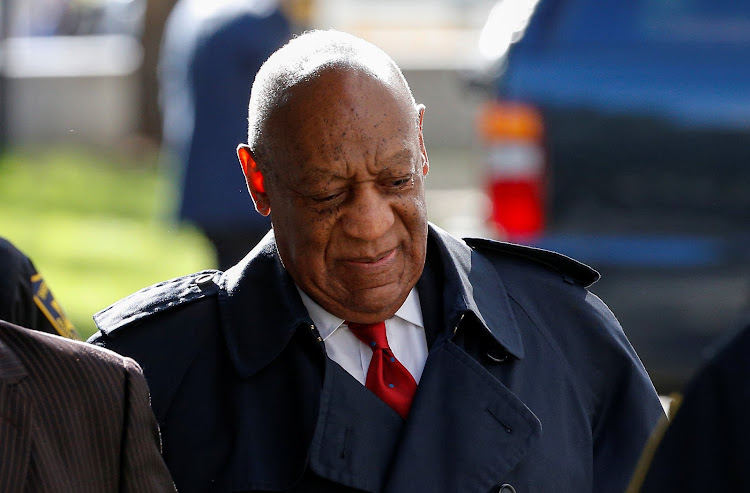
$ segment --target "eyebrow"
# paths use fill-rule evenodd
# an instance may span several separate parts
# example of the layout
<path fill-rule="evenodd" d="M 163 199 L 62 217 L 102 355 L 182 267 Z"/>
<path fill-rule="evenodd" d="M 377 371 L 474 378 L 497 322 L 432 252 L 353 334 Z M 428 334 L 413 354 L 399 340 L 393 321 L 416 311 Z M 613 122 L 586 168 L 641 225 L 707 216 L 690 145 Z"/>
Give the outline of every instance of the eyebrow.
<path fill-rule="evenodd" d="M 402 149 L 398 151 L 392 155 L 387 157 L 385 161 L 391 162 L 410 161 L 413 157 L 413 153 L 411 149 L 406 148 L 402 148 Z"/>
<path fill-rule="evenodd" d="M 317 180 L 346 179 L 346 177 L 339 174 L 334 170 L 330 168 L 324 167 L 317 167 L 317 166 L 309 171 L 309 175 L 307 176 L 307 180 Z"/>
<path fill-rule="evenodd" d="M 409 148 L 402 148 L 384 159 L 384 167 L 377 173 L 381 173 L 393 169 L 394 165 L 401 165 L 406 164 L 411 165 L 415 154 Z M 347 176 L 339 174 L 334 170 L 328 167 L 322 166 L 316 166 L 309 170 L 309 174 L 306 180 L 348 180 Z"/>
<path fill-rule="evenodd" d="M 388 164 L 396 165 L 400 165 L 407 164 L 411 166 L 414 160 L 414 154 L 411 149 L 403 148 L 382 160 L 387 165 L 380 172 L 386 171 L 393 168 Z"/>

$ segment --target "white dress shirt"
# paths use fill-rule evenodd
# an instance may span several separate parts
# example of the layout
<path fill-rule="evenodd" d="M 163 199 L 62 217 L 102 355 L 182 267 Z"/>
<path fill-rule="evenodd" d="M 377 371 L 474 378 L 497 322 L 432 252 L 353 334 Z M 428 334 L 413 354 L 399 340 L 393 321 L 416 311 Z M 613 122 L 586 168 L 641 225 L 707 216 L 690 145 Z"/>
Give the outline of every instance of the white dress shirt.
<path fill-rule="evenodd" d="M 356 337 L 344 323 L 343 319 L 329 313 L 298 288 L 297 288 L 312 320 L 324 342 L 328 357 L 337 363 L 356 379 L 364 385 L 372 354 L 371 348 Z M 428 350 L 418 292 L 413 288 L 405 301 L 394 316 L 385 321 L 388 343 L 394 355 L 412 375 L 418 384 L 427 358 Z"/>

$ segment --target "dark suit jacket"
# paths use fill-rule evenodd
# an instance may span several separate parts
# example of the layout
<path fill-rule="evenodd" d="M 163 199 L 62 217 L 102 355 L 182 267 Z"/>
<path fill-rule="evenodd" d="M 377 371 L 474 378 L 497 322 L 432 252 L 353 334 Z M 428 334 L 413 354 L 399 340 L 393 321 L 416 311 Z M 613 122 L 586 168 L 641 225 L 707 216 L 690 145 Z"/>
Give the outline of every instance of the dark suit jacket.
<path fill-rule="evenodd" d="M 227 273 L 205 272 L 165 282 L 133 295 L 94 317 L 101 330 L 92 340 L 133 357 L 142 364 L 152 392 L 154 410 L 162 428 L 165 459 L 181 492 L 273 491 L 494 493 L 506 482 L 521 492 L 623 492 L 644 444 L 663 411 L 651 382 L 613 315 L 602 302 L 584 288 L 599 276 L 585 265 L 553 253 L 483 240 L 459 241 L 431 225 L 428 242 L 427 265 L 417 286 L 425 323 L 429 354 L 407 421 L 329 359 L 291 279 L 279 261 L 272 235 Z"/>
<path fill-rule="evenodd" d="M 137 364 L 132 360 L 87 344 L 23 328 L 0 321 L 0 489 L 3 493 L 24 492 L 161 492 L 174 491 L 174 486 L 160 454 L 158 429 L 149 405 L 146 383 Z"/>
<path fill-rule="evenodd" d="M 671 423 L 663 423 L 659 431 L 663 436 L 655 434 L 653 445 L 658 447 L 646 451 L 642 468 L 628 491 L 637 491 L 658 493 L 719 491 L 724 492 L 750 492 L 750 393 L 750 325 L 723 343 L 717 352 L 700 369 L 688 384 L 683 398 Z"/>

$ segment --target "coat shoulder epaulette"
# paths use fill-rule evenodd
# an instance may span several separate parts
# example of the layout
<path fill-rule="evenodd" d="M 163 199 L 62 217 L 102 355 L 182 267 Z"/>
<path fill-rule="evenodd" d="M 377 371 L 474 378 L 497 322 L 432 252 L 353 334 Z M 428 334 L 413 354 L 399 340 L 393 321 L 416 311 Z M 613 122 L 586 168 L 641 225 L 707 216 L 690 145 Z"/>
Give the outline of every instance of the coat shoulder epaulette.
<path fill-rule="evenodd" d="M 464 240 L 472 249 L 481 250 L 487 250 L 522 258 L 540 264 L 561 274 L 566 281 L 588 287 L 600 279 L 599 272 L 585 264 L 557 252 L 533 247 L 480 238 L 465 238 Z"/>
<path fill-rule="evenodd" d="M 158 283 L 140 290 L 119 301 L 95 314 L 93 318 L 98 328 L 105 334 L 109 335 L 113 332 L 134 322 L 157 313 L 161 313 L 179 306 L 194 302 L 205 297 L 216 294 L 220 290 L 217 283 L 222 272 L 215 270 L 205 270 L 199 272 Z"/>

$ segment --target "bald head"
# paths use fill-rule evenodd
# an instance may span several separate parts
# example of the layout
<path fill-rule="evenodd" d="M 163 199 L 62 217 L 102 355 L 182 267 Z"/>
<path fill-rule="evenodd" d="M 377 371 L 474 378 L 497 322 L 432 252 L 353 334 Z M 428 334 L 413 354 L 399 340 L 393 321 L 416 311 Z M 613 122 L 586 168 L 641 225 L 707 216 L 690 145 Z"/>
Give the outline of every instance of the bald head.
<path fill-rule="evenodd" d="M 267 173 L 273 171 L 268 167 L 276 145 L 283 145 L 278 139 L 277 132 L 272 131 L 271 124 L 274 114 L 285 107 L 293 100 L 298 88 L 315 84 L 319 79 L 332 72 L 349 72 L 375 79 L 413 110 L 415 127 L 419 120 L 419 112 L 406 80 L 396 64 L 383 50 L 368 42 L 342 31 L 309 31 L 292 40 L 273 54 L 261 67 L 253 83 L 249 106 L 248 144 L 255 154 L 259 167 Z"/>

